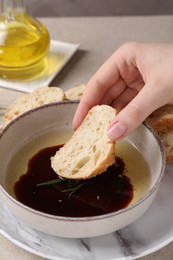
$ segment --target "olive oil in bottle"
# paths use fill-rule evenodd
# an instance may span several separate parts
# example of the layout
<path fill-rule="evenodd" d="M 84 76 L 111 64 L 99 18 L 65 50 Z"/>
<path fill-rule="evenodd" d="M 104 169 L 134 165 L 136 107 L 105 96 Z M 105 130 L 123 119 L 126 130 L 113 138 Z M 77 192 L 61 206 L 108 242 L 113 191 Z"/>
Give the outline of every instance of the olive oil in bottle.
<path fill-rule="evenodd" d="M 41 23 L 35 19 L 27 15 L 25 10 L 24 1 L 20 0 L 0 0 L 1 7 L 0 18 L 0 76 L 4 78 L 12 78 L 16 76 L 21 74 L 15 72 L 27 73 L 27 71 L 34 74 L 38 70 L 36 67 L 46 55 L 49 49 L 50 39 L 49 34 L 45 26 Z"/>

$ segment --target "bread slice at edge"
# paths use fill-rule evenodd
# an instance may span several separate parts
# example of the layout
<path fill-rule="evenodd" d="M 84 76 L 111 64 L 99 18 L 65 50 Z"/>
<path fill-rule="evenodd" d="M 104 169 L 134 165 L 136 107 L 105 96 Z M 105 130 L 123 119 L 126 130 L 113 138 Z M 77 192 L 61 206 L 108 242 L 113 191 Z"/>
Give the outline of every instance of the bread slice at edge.
<path fill-rule="evenodd" d="M 160 138 L 161 141 L 166 155 L 166 161 L 168 162 L 172 162 L 173 160 L 173 105 L 166 105 L 164 106 L 159 108 L 152 113 L 146 120 L 147 123 L 153 128 Z"/>
<path fill-rule="evenodd" d="M 7 109 L 3 119 L 2 128 L 3 128 L 13 120 L 22 114 L 34 108 L 41 106 L 45 104 L 56 102 L 65 100 L 64 99 L 64 92 L 61 88 L 44 86 L 37 89 L 31 92 L 32 93 L 23 94 L 11 104 L 11 106 Z"/>
<path fill-rule="evenodd" d="M 71 100 L 80 100 L 83 95 L 84 91 L 86 87 L 84 84 L 80 84 L 80 85 L 75 86 L 71 88 L 66 91 L 65 90 L 65 95 L 66 99 Z"/>

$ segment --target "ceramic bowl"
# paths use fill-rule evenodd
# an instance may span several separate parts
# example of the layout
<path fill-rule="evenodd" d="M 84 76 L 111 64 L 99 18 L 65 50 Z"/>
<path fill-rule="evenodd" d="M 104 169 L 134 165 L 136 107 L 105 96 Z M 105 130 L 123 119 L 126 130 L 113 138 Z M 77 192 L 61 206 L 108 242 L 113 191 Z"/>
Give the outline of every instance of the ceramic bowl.
<path fill-rule="evenodd" d="M 61 143 L 66 141 L 72 133 L 72 120 L 77 107 L 78 103 L 74 101 L 66 101 L 45 105 L 27 112 L 13 121 L 0 132 L 0 156 L 1 160 L 0 167 L 0 195 L 1 199 L 16 217 L 28 225 L 40 231 L 57 236 L 73 238 L 86 237 L 93 237 L 109 233 L 118 230 L 131 223 L 141 216 L 151 204 L 158 190 L 165 167 L 165 158 L 160 140 L 154 132 L 147 125 L 143 124 L 125 139 L 129 142 L 140 152 L 147 163 L 150 173 L 150 179 L 147 190 L 127 207 L 123 209 L 107 214 L 93 217 L 65 217 L 48 214 L 35 210 L 17 201 L 13 192 L 13 187 L 15 182 L 20 176 L 7 174 L 7 170 L 11 160 L 20 149 L 25 145 L 41 136 L 47 135 L 53 136 L 53 133 L 59 133 L 60 138 L 59 142 Z M 47 143 L 41 142 L 35 143 L 34 147 L 38 145 L 41 148 L 49 145 L 54 145 L 54 141 L 51 138 Z M 139 172 L 138 178 L 141 182 L 146 181 L 141 177 Z"/>

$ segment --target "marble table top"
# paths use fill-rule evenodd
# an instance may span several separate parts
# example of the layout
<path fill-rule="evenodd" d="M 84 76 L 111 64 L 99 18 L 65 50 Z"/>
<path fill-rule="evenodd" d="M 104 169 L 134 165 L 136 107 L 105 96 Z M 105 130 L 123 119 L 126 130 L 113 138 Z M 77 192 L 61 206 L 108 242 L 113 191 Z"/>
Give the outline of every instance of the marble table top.
<path fill-rule="evenodd" d="M 73 240 L 49 237 L 48 241 L 45 234 L 40 234 L 19 222 L 11 214 L 5 206 L 0 203 L 1 212 L 0 217 L 1 218 L 0 225 L 1 232 L 0 239 L 1 246 L 0 255 L 0 259 L 9 260 L 14 259 L 31 260 L 46 259 L 89 259 L 93 260 L 124 259 L 135 259 L 141 257 L 144 252 L 142 260 L 149 260 L 160 259 L 171 260 L 173 255 L 173 243 L 171 243 L 173 236 L 173 207 L 171 202 L 173 179 L 171 163 L 167 168 L 164 181 L 154 203 L 146 213 L 146 217 L 143 215 L 140 221 L 118 232 L 95 239 Z M 65 90 L 77 84 L 86 83 L 92 75 L 107 58 L 123 43 L 129 41 L 162 42 L 173 42 L 173 16 L 151 16 L 149 17 L 126 17 L 82 18 L 41 18 L 42 22 L 46 25 L 50 33 L 52 39 L 67 42 L 76 43 L 80 43 L 80 48 L 73 58 L 69 62 L 51 84 L 61 87 Z M 0 88 L 0 107 L 7 107 L 22 93 L 12 90 Z M 56 247 L 60 250 L 55 250 L 52 254 L 52 246 Z M 0 112 L 0 123 L 3 116 Z M 144 226 L 141 230 L 140 222 Z M 151 213 L 151 222 L 148 220 Z"/>

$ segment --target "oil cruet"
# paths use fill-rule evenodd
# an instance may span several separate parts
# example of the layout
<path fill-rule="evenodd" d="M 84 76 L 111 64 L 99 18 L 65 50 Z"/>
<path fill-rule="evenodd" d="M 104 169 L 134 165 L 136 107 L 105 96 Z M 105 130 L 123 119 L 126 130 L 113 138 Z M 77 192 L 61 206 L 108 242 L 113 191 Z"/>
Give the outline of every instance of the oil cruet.
<path fill-rule="evenodd" d="M 0 0 L 0 77 L 7 78 L 12 78 L 16 75 L 23 77 L 22 74 L 28 71 L 34 73 L 36 67 L 46 55 L 49 49 L 50 39 L 48 31 L 44 25 L 40 22 L 34 18 L 28 15 L 26 11 L 24 0 Z"/>

